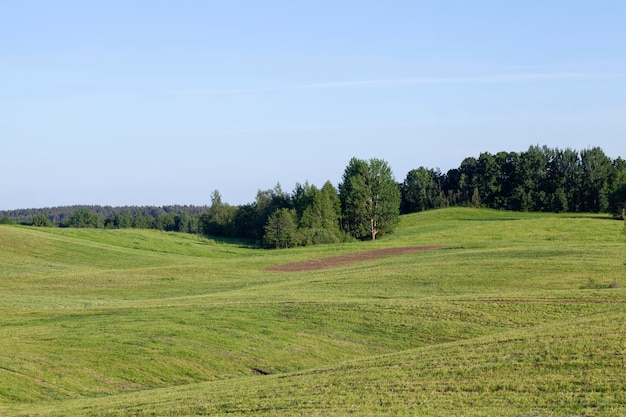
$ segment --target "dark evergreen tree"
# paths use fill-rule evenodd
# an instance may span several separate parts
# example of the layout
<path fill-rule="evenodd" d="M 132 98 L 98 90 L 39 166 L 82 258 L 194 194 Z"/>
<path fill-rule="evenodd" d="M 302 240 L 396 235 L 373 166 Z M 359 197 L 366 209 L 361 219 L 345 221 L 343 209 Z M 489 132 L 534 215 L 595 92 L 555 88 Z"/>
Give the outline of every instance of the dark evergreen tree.
<path fill-rule="evenodd" d="M 406 177 L 400 188 L 402 197 L 401 210 L 403 214 L 422 211 L 440 207 L 447 205 L 447 199 L 443 193 L 442 184 L 442 175 L 438 170 L 428 169 L 423 166 L 408 172 Z"/>
<path fill-rule="evenodd" d="M 299 245 L 298 244 L 298 231 L 296 213 L 295 209 L 281 208 L 278 209 L 269 216 L 267 223 L 264 228 L 265 230 L 264 239 L 266 246 L 274 248 L 287 248 Z"/>
<path fill-rule="evenodd" d="M 621 219 L 626 219 L 626 183 L 614 191 L 609 195 L 609 210 L 611 214 L 613 214 L 614 218 Z"/>
<path fill-rule="evenodd" d="M 340 221 L 342 213 L 341 210 L 341 203 L 338 191 L 333 185 L 330 181 L 326 181 L 321 189 L 322 193 L 328 201 L 329 207 L 332 208 L 332 212 L 328 211 L 329 215 L 333 217 L 337 222 Z"/>
<path fill-rule="evenodd" d="M 580 155 L 581 161 L 581 182 L 580 190 L 581 194 L 580 199 L 582 206 L 582 211 L 593 212 L 606 212 L 609 205 L 608 197 L 610 192 L 612 182 L 615 180 L 616 173 L 613 165 L 611 161 L 600 148 L 597 147 L 581 151 Z"/>
<path fill-rule="evenodd" d="M 477 160 L 475 178 L 475 188 L 478 189 L 479 195 L 482 196 L 480 204 L 490 207 L 499 208 L 502 192 L 502 172 L 501 167 L 496 156 L 486 152 L 482 152 Z M 474 193 L 473 198 L 474 201 Z"/>
<path fill-rule="evenodd" d="M 442 191 L 446 197 L 447 204 L 454 206 L 461 205 L 464 203 L 460 190 L 461 173 L 459 169 L 454 168 L 449 170 L 442 178 Z"/>
<path fill-rule="evenodd" d="M 265 233 L 265 226 L 270 215 L 277 210 L 283 208 L 292 208 L 292 201 L 288 194 L 283 191 L 279 183 L 272 189 L 262 191 L 258 190 L 254 206 L 254 215 L 252 219 L 252 227 L 247 230 L 247 238 L 258 240 L 262 240 Z"/>
<path fill-rule="evenodd" d="M 579 174 L 578 153 L 569 148 L 564 150 L 554 149 L 548 168 L 548 180 L 550 185 L 549 190 L 552 194 L 549 210 L 556 212 L 564 212 L 576 210 L 576 195 L 578 187 L 577 183 Z"/>
<path fill-rule="evenodd" d="M 115 213 L 107 218 L 104 223 L 104 228 L 116 229 L 129 228 L 132 226 L 133 218 L 128 214 L 121 214 Z"/>
<path fill-rule="evenodd" d="M 477 170 L 478 160 L 473 157 L 466 157 L 461 163 L 459 170 L 459 175 L 458 188 L 460 199 L 466 204 L 470 204 L 474 195 L 474 189 L 477 188 Z"/>
<path fill-rule="evenodd" d="M 609 196 L 609 211 L 617 218 L 626 218 L 626 161 L 619 156 L 613 163 L 615 174 L 615 179 L 613 183 L 612 190 Z"/>
<path fill-rule="evenodd" d="M 309 192 L 311 196 L 308 206 L 304 210 L 300 219 L 300 224 L 304 238 L 304 244 L 312 244 L 335 243 L 340 241 L 341 233 L 339 227 L 340 210 L 338 212 L 339 200 L 336 190 L 328 181 L 321 190 L 311 187 Z"/>
<path fill-rule="evenodd" d="M 494 162 L 497 166 L 497 170 L 495 175 L 497 178 L 497 194 L 490 198 L 491 204 L 493 208 L 504 209 L 510 209 L 510 199 L 518 180 L 515 169 L 518 158 L 518 154 L 514 152 L 499 152 L 493 156 Z"/>
<path fill-rule="evenodd" d="M 316 193 L 319 192 L 318 188 L 314 185 L 312 185 L 307 182 L 303 183 L 305 184 L 297 183 L 291 197 L 293 207 L 296 211 L 298 218 L 301 218 L 306 208 L 310 206 Z"/>
<path fill-rule="evenodd" d="M 530 146 L 528 151 L 521 154 L 520 167 L 523 180 L 522 211 L 546 211 L 549 206 L 550 196 L 550 191 L 548 179 L 550 157 L 551 151 L 548 147 Z"/>
<path fill-rule="evenodd" d="M 172 230 L 177 232 L 194 234 L 198 232 L 198 217 L 194 216 L 184 213 L 174 214 L 174 226 Z"/>

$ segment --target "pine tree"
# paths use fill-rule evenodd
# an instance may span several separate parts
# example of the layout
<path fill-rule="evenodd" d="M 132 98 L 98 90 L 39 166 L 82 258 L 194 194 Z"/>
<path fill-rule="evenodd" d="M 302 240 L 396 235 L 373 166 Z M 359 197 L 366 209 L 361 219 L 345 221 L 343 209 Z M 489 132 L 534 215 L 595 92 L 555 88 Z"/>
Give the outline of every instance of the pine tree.
<path fill-rule="evenodd" d="M 264 239 L 267 246 L 275 248 L 287 248 L 297 246 L 298 240 L 298 230 L 296 216 L 296 211 L 293 209 L 281 208 L 273 212 L 269 217 L 264 229 L 265 230 Z"/>

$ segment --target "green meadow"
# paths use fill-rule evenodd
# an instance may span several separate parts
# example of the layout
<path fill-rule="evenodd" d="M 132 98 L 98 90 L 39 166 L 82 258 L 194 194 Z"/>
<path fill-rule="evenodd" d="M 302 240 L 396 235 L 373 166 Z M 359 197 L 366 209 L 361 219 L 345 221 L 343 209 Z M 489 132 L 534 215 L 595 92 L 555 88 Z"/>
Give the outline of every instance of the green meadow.
<path fill-rule="evenodd" d="M 403 216 L 396 232 L 374 242 L 360 242 L 279 250 L 258 249 L 239 241 L 213 240 L 187 234 L 132 229 L 110 230 L 0 226 L 0 416 L 176 416 L 180 415 L 355 416 L 626 416 L 626 235 L 623 222 L 611 220 L 607 215 L 516 213 L 483 209 L 449 208 Z M 376 249 L 440 244 L 437 249 L 386 256 L 327 269 L 293 272 L 271 272 L 272 266 Z"/>

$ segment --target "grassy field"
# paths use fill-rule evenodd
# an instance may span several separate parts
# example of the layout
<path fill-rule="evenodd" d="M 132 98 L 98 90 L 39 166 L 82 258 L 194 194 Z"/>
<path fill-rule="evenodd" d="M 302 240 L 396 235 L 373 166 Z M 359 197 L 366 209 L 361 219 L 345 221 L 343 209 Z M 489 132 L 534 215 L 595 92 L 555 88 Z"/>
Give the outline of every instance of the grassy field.
<path fill-rule="evenodd" d="M 537 214 L 454 208 L 403 216 L 398 232 L 378 241 L 281 250 L 261 250 L 233 242 L 220 242 L 189 235 L 143 230 L 93 230 L 0 226 L 0 415 L 93 416 L 259 415 L 278 416 L 378 415 L 471 416 L 626 416 L 626 237 L 622 223 L 601 215 Z M 283 273 L 266 270 L 272 266 L 374 249 L 422 245 L 446 245 L 439 249 L 384 257 L 330 269 Z"/>

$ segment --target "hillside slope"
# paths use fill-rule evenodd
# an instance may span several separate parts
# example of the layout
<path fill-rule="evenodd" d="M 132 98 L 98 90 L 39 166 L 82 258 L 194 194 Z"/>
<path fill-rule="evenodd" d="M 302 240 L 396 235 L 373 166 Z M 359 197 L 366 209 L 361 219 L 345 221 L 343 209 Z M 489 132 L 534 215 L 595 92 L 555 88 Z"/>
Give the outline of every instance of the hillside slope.
<path fill-rule="evenodd" d="M 274 251 L 269 251 L 178 234 L 131 230 L 40 229 L 0 226 L 0 414 L 5 415 L 171 415 L 245 413 L 274 415 L 385 414 L 461 415 L 584 414 L 620 415 L 625 411 L 624 384 L 626 345 L 624 337 L 626 258 L 622 224 L 596 215 L 576 216 L 518 213 L 455 208 L 404 216 L 398 232 L 379 241 Z M 436 249 L 363 260 L 330 268 L 290 272 L 273 272 L 270 267 L 297 261 L 310 261 L 368 250 L 438 244 Z"/>

